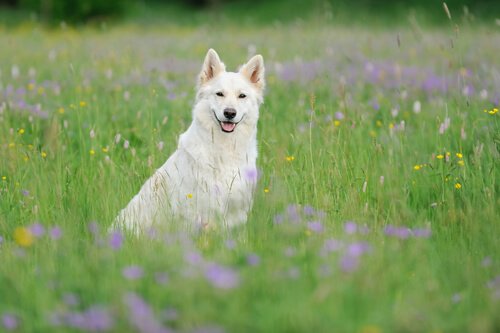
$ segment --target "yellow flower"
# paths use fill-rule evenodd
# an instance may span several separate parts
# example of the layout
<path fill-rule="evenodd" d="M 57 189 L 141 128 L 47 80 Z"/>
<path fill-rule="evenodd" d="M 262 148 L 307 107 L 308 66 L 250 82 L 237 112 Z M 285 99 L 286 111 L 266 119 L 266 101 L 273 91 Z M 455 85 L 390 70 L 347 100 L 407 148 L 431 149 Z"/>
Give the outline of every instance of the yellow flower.
<path fill-rule="evenodd" d="M 457 189 L 461 189 L 462 187 L 462 185 L 461 184 L 457 182 L 456 184 L 455 182 L 455 188 Z"/>
<path fill-rule="evenodd" d="M 394 128 L 394 124 L 391 122 L 389 125 L 389 129 L 393 129 Z"/>
<path fill-rule="evenodd" d="M 59 107 L 58 112 L 60 114 L 64 114 L 65 112 L 65 111 L 64 107 Z"/>
<path fill-rule="evenodd" d="M 189 193 L 185 196 L 189 199 L 190 199 L 194 196 L 190 193 Z"/>
<path fill-rule="evenodd" d="M 44 158 L 48 157 L 47 156 L 47 153 L 43 151 L 41 153 L 41 157 Z"/>
<path fill-rule="evenodd" d="M 34 89 L 35 85 L 33 83 L 29 83 L 28 86 L 28 90 L 30 90 L 30 91 Z"/>
<path fill-rule="evenodd" d="M 339 120 L 335 120 L 334 122 L 334 126 L 337 127 L 339 127 L 341 123 Z"/>
<path fill-rule="evenodd" d="M 412 168 L 417 171 L 421 169 L 421 166 L 420 165 L 416 165 Z"/>
<path fill-rule="evenodd" d="M 444 157 L 444 155 L 443 154 L 439 154 L 435 157 L 438 159 L 443 159 Z"/>
<path fill-rule="evenodd" d="M 9 148 L 14 148 L 15 147 L 15 143 L 11 142 L 9 144 Z"/>
<path fill-rule="evenodd" d="M 379 127 L 383 126 L 382 125 L 382 122 L 379 120 L 376 121 L 376 126 Z"/>
<path fill-rule="evenodd" d="M 14 239 L 17 244 L 24 247 L 28 247 L 33 244 L 34 238 L 30 230 L 24 227 L 17 227 L 14 231 Z"/>
<path fill-rule="evenodd" d="M 25 133 L 25 130 L 22 128 L 21 127 L 18 131 L 18 135 L 19 134 L 21 135 Z"/>
<path fill-rule="evenodd" d="M 376 137 L 376 132 L 372 130 L 370 132 L 369 130 L 369 135 L 372 137 Z"/>
<path fill-rule="evenodd" d="M 103 147 L 102 150 L 103 153 L 107 153 L 109 151 L 108 147 Z"/>
<path fill-rule="evenodd" d="M 495 115 L 494 114 L 498 113 L 498 108 L 494 108 L 491 110 L 487 112 L 491 115 Z"/>
<path fill-rule="evenodd" d="M 5 181 L 7 180 L 7 177 L 6 176 L 2 176 L 2 180 Z"/>
<path fill-rule="evenodd" d="M 460 160 L 457 162 L 459 166 L 464 166 L 464 161 L 462 160 Z"/>
<path fill-rule="evenodd" d="M 84 107 L 88 104 L 84 101 L 80 101 L 79 105 L 81 106 L 79 107 Z"/>
<path fill-rule="evenodd" d="M 452 154 L 450 152 L 446 152 L 446 156 L 450 157 L 449 156 Z"/>
<path fill-rule="evenodd" d="M 286 159 L 288 162 L 292 162 L 295 158 L 293 155 L 291 156 L 287 156 Z"/>
<path fill-rule="evenodd" d="M 463 157 L 463 154 L 461 153 L 456 153 L 456 157 L 460 159 L 464 158 Z"/>
<path fill-rule="evenodd" d="M 89 154 L 91 155 L 95 155 L 95 150 L 94 149 L 90 149 Z"/>
<path fill-rule="evenodd" d="M 264 193 L 269 193 L 270 192 L 269 188 L 264 188 Z"/>

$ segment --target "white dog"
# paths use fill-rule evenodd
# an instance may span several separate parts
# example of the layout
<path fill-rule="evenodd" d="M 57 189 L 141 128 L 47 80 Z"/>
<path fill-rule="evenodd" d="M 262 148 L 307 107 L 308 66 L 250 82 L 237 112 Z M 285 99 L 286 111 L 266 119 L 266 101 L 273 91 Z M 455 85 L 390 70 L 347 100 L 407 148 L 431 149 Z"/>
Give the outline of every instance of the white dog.
<path fill-rule="evenodd" d="M 251 208 L 257 172 L 256 168 L 257 150 L 257 123 L 265 85 L 263 59 L 261 55 L 254 56 L 236 72 L 227 72 L 217 53 L 211 48 L 207 54 L 198 81 L 198 88 L 193 113 L 193 120 L 187 131 L 180 136 L 177 149 L 166 162 L 142 187 L 140 191 L 117 216 L 114 226 L 140 232 L 152 224 L 166 220 L 179 220 L 190 226 L 209 226 L 216 225 L 233 226 L 246 222 L 248 213 Z"/>

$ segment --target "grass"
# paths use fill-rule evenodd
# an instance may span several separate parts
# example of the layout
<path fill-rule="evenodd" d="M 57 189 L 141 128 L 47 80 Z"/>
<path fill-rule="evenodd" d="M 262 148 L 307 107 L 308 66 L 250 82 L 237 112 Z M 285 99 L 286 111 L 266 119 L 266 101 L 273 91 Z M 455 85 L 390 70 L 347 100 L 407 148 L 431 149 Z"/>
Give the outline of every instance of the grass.
<path fill-rule="evenodd" d="M 241 27 L 232 24 L 180 26 L 174 24 L 139 27 L 131 24 L 99 29 L 46 29 L 31 24 L 2 29 L 0 36 L 0 191 L 0 328 L 18 332 L 121 331 L 162 332 L 161 327 L 177 331 L 278 332 L 496 332 L 500 330 L 500 264 L 498 179 L 499 133 L 498 105 L 500 82 L 497 63 L 500 34 L 493 28 L 467 26 L 456 33 L 453 28 L 346 28 L 298 21 L 285 26 Z M 262 171 L 250 220 L 239 229 L 186 234 L 175 228 L 139 239 L 127 236 L 113 239 L 103 231 L 149 176 L 176 148 L 176 139 L 190 124 L 195 79 L 207 48 L 215 48 L 229 67 L 235 69 L 254 49 L 263 54 L 266 64 L 268 89 L 259 124 L 259 165 Z"/>

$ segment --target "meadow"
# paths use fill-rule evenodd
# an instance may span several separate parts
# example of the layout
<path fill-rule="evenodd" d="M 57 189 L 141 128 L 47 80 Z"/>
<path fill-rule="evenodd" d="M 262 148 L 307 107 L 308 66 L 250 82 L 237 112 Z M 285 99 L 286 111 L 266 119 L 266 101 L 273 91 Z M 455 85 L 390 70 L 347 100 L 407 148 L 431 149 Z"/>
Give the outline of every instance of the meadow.
<path fill-rule="evenodd" d="M 420 332 L 500 332 L 500 258 L 499 169 L 500 30 L 493 24 L 450 24 L 440 28 L 420 27 L 417 22 L 397 27 L 338 26 L 319 20 L 264 25 L 160 24 L 141 26 L 131 23 L 113 26 L 45 28 L 35 23 L 0 29 L 0 331 L 17 332 Z M 216 49 L 228 68 L 233 70 L 256 52 L 265 56 L 267 89 L 259 120 L 259 174 L 253 210 L 246 226 L 189 233 L 179 226 L 151 230 L 142 238 L 106 230 L 118 212 L 175 149 L 177 137 L 190 125 L 196 77 L 209 47 Z"/>

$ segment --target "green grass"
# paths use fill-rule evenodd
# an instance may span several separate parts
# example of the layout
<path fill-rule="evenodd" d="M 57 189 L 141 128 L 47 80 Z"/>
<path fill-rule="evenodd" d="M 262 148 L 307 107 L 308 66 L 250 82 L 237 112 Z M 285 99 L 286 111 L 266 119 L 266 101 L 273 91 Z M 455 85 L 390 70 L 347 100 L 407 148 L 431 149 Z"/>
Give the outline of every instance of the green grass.
<path fill-rule="evenodd" d="M 467 26 L 457 33 L 451 29 L 400 28 L 396 29 L 344 28 L 310 22 L 262 27 L 227 25 L 217 27 L 207 24 L 189 26 L 165 25 L 139 28 L 132 24 L 102 29 L 44 29 L 33 24 L 0 29 L 0 236 L 0 316 L 14 315 L 18 320 L 17 332 L 61 332 L 82 331 L 64 320 L 98 305 L 115 321 L 108 332 L 140 331 L 132 319 L 125 296 L 134 291 L 149 304 L 158 323 L 177 331 L 188 332 L 213 326 L 231 332 L 495 332 L 500 331 L 500 283 L 493 280 L 500 274 L 500 225 L 498 189 L 499 116 L 482 110 L 493 110 L 500 88 L 498 65 L 499 30 Z M 265 56 L 268 88 L 259 123 L 259 166 L 262 170 L 249 223 L 241 228 L 186 235 L 174 230 L 143 238 L 127 237 L 119 251 L 111 248 L 105 231 L 116 214 L 175 149 L 177 136 L 190 124 L 196 76 L 208 47 L 215 48 L 230 69 L 247 60 L 249 44 Z M 235 288 L 219 289 L 204 277 L 211 262 L 227 267 L 229 280 L 237 277 Z M 348 271 L 340 265 L 350 245 L 368 244 L 371 250 L 359 256 L 359 265 Z M 432 230 L 430 238 L 400 238 L 384 233 L 386 226 Z M 23 237 L 14 235 L 37 222 L 46 227 L 46 234 L 23 247 Z M 308 217 L 301 213 L 298 224 L 286 218 L 291 205 L 312 206 L 320 216 Z M 447 91 L 420 89 L 431 74 L 449 79 Z M 136 280 L 126 280 L 121 271 L 132 264 L 142 267 L 144 275 Z M 346 221 L 355 221 L 365 231 L 349 234 L 343 229 Z M 335 239 L 345 247 L 325 254 L 325 241 Z M 323 232 L 310 231 L 307 221 L 321 220 Z M 61 227 L 62 237 L 54 241 L 48 234 L 55 225 Z M 22 109 L 19 104 L 39 106 L 43 114 Z M 166 284 L 157 283 L 155 273 L 168 273 Z M 438 128 L 448 116 L 451 124 L 441 135 Z M 246 262 L 252 253 L 261 259 L 255 267 Z M 279 213 L 286 217 L 282 224 L 273 223 Z M 380 71 L 371 82 L 370 66 Z M 63 316 L 60 327 L 53 323 L 55 315 Z M 67 300 L 68 294 L 78 297 L 77 305 Z M 196 252 L 204 259 L 190 265 Z M 421 102 L 421 113 L 414 112 L 415 101 Z M 474 88 L 469 96 L 462 92 L 467 85 Z M 176 315 L 165 316 L 165 309 L 175 309 Z M 335 121 L 335 113 L 341 112 L 345 118 Z M 92 225 L 99 225 L 101 232 L 91 232 Z M 20 75 L 11 75 L 16 66 Z M 483 88 L 489 96 L 481 98 Z"/>

